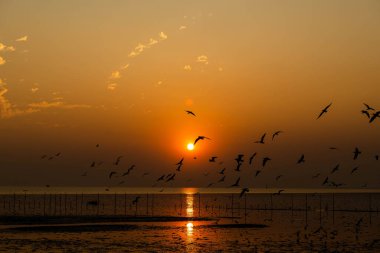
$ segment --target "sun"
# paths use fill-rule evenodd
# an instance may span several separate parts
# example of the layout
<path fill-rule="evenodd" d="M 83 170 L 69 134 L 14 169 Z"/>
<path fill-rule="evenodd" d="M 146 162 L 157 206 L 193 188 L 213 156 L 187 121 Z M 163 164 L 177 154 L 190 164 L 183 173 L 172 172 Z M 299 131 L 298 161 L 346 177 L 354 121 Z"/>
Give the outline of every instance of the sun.
<path fill-rule="evenodd" d="M 192 143 L 188 143 L 187 145 L 187 149 L 191 151 L 194 149 L 194 144 Z"/>

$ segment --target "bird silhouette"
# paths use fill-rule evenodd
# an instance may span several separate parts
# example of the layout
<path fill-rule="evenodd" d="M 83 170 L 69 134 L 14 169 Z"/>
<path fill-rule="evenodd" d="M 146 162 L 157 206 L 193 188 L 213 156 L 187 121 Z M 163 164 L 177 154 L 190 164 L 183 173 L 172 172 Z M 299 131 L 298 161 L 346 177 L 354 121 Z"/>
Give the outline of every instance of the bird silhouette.
<path fill-rule="evenodd" d="M 204 139 L 212 140 L 210 138 L 203 136 L 199 136 L 195 139 L 194 144 L 194 145 L 200 140 L 206 140 Z"/>
<path fill-rule="evenodd" d="M 91 167 L 95 167 L 96 164 L 95 161 L 93 161 L 90 166 Z"/>
<path fill-rule="evenodd" d="M 354 155 L 353 159 L 355 160 L 359 157 L 358 156 L 362 153 L 356 146 L 355 149 L 353 153 L 354 153 Z"/>
<path fill-rule="evenodd" d="M 135 165 L 132 165 L 125 173 L 124 172 L 122 176 L 124 176 L 129 175 L 129 174 L 135 167 Z"/>
<path fill-rule="evenodd" d="M 283 131 L 275 131 L 277 132 L 273 133 L 272 137 L 272 141 L 273 141 L 275 137 L 279 135 L 281 133 L 283 133 Z"/>
<path fill-rule="evenodd" d="M 238 162 L 240 163 L 237 163 L 237 167 L 235 168 L 235 172 L 236 171 L 240 172 L 240 168 L 242 164 L 243 163 Z"/>
<path fill-rule="evenodd" d="M 329 147 L 330 150 L 338 150 L 338 148 L 336 147 Z"/>
<path fill-rule="evenodd" d="M 216 162 L 216 159 L 219 157 L 213 156 L 209 159 L 209 162 Z"/>
<path fill-rule="evenodd" d="M 253 161 L 253 160 L 257 153 L 256 152 L 253 154 L 252 155 L 249 159 L 249 164 L 251 165 Z"/>
<path fill-rule="evenodd" d="M 281 190 L 278 190 L 278 192 L 272 194 L 275 195 L 279 195 L 283 192 L 285 191 L 283 189 L 279 189 Z"/>
<path fill-rule="evenodd" d="M 319 119 L 323 114 L 327 113 L 329 108 L 332 104 L 331 102 L 330 104 L 325 107 L 318 116 L 317 119 Z"/>
<path fill-rule="evenodd" d="M 96 144 L 96 148 L 99 148 L 101 146 L 98 144 Z"/>
<path fill-rule="evenodd" d="M 225 176 L 222 177 L 222 178 L 218 180 L 218 183 L 223 182 L 224 182 L 225 178 Z"/>
<path fill-rule="evenodd" d="M 276 176 L 275 180 L 278 181 L 282 176 L 283 178 L 283 175 L 279 175 L 277 176 Z"/>
<path fill-rule="evenodd" d="M 244 162 L 243 157 L 245 156 L 242 154 L 238 154 L 237 158 L 234 159 L 238 164 Z"/>
<path fill-rule="evenodd" d="M 324 185 L 328 184 L 329 180 L 329 179 L 330 178 L 326 177 L 322 184 L 323 185 Z"/>
<path fill-rule="evenodd" d="M 380 111 L 375 112 L 377 113 L 372 114 L 372 115 L 369 122 L 371 123 L 378 117 L 380 117 Z"/>
<path fill-rule="evenodd" d="M 181 170 L 181 168 L 183 165 L 184 158 L 183 158 L 175 165 L 178 165 L 176 170 L 179 171 Z"/>
<path fill-rule="evenodd" d="M 330 174 L 332 174 L 337 171 L 338 171 L 340 164 L 337 164 L 332 170 Z"/>
<path fill-rule="evenodd" d="M 224 174 L 224 172 L 226 168 L 223 168 L 220 172 L 219 170 L 219 174 Z"/>
<path fill-rule="evenodd" d="M 186 113 L 190 115 L 196 116 L 192 111 L 186 110 L 185 111 Z"/>
<path fill-rule="evenodd" d="M 165 181 L 168 182 L 174 180 L 176 174 L 174 173 Z"/>
<path fill-rule="evenodd" d="M 359 167 L 358 166 L 356 167 L 351 170 L 351 174 L 352 174 L 356 171 L 357 171 Z"/>
<path fill-rule="evenodd" d="M 240 193 L 239 198 L 241 198 L 245 193 L 249 192 L 249 188 L 242 188 L 242 189 Z"/>
<path fill-rule="evenodd" d="M 373 108 L 367 104 L 365 103 L 363 103 L 366 108 L 366 110 L 374 110 L 374 108 Z"/>
<path fill-rule="evenodd" d="M 119 165 L 120 162 L 123 157 L 124 156 L 119 156 L 116 158 L 116 162 L 115 160 L 114 165 L 117 165 L 115 166 Z"/>
<path fill-rule="evenodd" d="M 54 155 L 57 157 L 61 155 L 61 152 L 59 152 Z"/>
<path fill-rule="evenodd" d="M 265 132 L 261 137 L 260 140 L 256 141 L 254 142 L 256 143 L 262 144 L 266 143 L 264 142 L 266 134 Z"/>
<path fill-rule="evenodd" d="M 255 178 L 256 177 L 261 173 L 261 170 L 257 170 L 255 174 Z"/>
<path fill-rule="evenodd" d="M 137 196 L 132 202 L 133 205 L 137 204 L 138 202 L 141 197 L 139 196 Z"/>
<path fill-rule="evenodd" d="M 268 164 L 266 163 L 272 159 L 268 157 L 264 157 L 263 159 L 262 166 L 265 167 L 265 165 Z"/>
<path fill-rule="evenodd" d="M 109 173 L 109 179 L 112 179 L 110 178 L 118 172 L 113 171 Z"/>
<path fill-rule="evenodd" d="M 371 117 L 368 111 L 366 110 L 362 110 L 361 113 L 367 116 L 368 119 L 372 118 Z"/>
<path fill-rule="evenodd" d="M 159 181 L 164 180 L 165 176 L 165 174 L 163 174 L 163 175 L 159 177 L 156 181 L 158 182 Z"/>
<path fill-rule="evenodd" d="M 375 155 L 375 160 L 379 160 L 379 155 Z"/>
<path fill-rule="evenodd" d="M 238 177 L 238 178 L 234 184 L 230 186 L 233 187 L 239 187 L 240 177 Z"/>
<path fill-rule="evenodd" d="M 297 164 L 304 163 L 305 162 L 304 155 L 303 153 L 297 162 Z"/>

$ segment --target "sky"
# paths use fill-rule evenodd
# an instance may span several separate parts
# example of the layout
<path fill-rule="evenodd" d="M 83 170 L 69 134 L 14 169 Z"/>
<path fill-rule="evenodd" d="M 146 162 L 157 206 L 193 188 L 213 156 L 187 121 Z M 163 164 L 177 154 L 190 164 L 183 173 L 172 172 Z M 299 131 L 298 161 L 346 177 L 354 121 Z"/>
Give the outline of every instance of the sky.
<path fill-rule="evenodd" d="M 206 187 L 228 187 L 241 177 L 240 187 L 320 187 L 325 178 L 350 188 L 366 187 L 380 188 L 380 162 L 374 158 L 380 154 L 380 117 L 371 123 L 363 113 L 365 102 L 375 109 L 371 114 L 380 109 L 380 1 L 173 1 L 17 1 L 0 0 L 0 186 L 110 186 Z M 162 175 L 176 173 L 175 180 L 167 183 L 155 182 Z M 199 136 L 211 138 L 197 142 L 192 152 L 185 147 Z M 244 154 L 241 172 L 235 171 L 237 154 Z M 332 102 L 331 108 L 320 119 L 316 119 L 321 110 Z M 357 160 L 352 160 L 355 146 L 362 152 Z M 224 167 L 226 177 L 224 183 L 217 183 L 223 175 L 218 173 Z M 254 143 L 266 132 L 265 144 Z M 181 172 L 176 171 L 177 164 L 184 157 Z M 264 157 L 272 158 L 263 169 L 262 162 Z M 136 165 L 128 176 L 122 176 L 132 165 Z M 306 163 L 296 164 L 302 153 Z M 256 152 L 253 164 L 248 163 L 249 157 Z M 331 175 L 331 170 L 339 163 L 339 170 Z M 209 162 L 210 156 L 217 156 L 216 163 Z M 277 131 L 283 132 L 272 140 L 272 134 Z M 194 112 L 196 116 L 186 114 L 186 109 Z M 110 180 L 109 173 L 113 171 L 117 172 Z M 120 164 L 114 164 L 121 155 Z M 257 169 L 262 172 L 255 178 Z M 357 165 L 358 170 L 350 174 Z"/>

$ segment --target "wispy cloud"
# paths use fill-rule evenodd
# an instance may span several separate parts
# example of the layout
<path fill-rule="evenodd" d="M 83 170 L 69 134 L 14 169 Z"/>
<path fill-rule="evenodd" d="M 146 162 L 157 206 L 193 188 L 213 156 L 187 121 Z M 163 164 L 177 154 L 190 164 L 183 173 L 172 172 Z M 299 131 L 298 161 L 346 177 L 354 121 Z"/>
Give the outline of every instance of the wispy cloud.
<path fill-rule="evenodd" d="M 120 71 L 113 71 L 111 74 L 110 79 L 119 79 L 121 76 Z"/>
<path fill-rule="evenodd" d="M 28 36 L 25 36 L 21 37 L 15 40 L 18 42 L 24 42 L 28 40 Z"/>
<path fill-rule="evenodd" d="M 33 87 L 32 89 L 31 87 L 31 92 L 34 93 L 35 93 L 40 89 L 37 87 Z"/>
<path fill-rule="evenodd" d="M 192 69 L 190 65 L 185 65 L 184 68 L 185 71 L 191 71 L 191 69 Z"/>
<path fill-rule="evenodd" d="M 117 86 L 117 83 L 110 83 L 107 85 L 107 89 L 111 91 L 115 90 Z"/>
<path fill-rule="evenodd" d="M 0 65 L 2 65 L 6 63 L 6 60 L 0 56 Z"/>
<path fill-rule="evenodd" d="M 182 24 L 179 28 L 180 31 L 186 29 L 187 27 L 183 25 Z"/>
<path fill-rule="evenodd" d="M 4 44 L 0 43 L 0 51 L 11 51 L 11 52 L 15 51 L 15 48 L 12 46 L 7 46 Z"/>
<path fill-rule="evenodd" d="M 69 104 L 65 103 L 62 101 L 51 101 L 53 102 L 45 101 L 40 101 L 42 102 L 30 103 L 28 106 L 29 108 L 36 109 L 58 108 L 68 109 L 81 108 L 90 108 L 91 106 L 83 104 Z"/>

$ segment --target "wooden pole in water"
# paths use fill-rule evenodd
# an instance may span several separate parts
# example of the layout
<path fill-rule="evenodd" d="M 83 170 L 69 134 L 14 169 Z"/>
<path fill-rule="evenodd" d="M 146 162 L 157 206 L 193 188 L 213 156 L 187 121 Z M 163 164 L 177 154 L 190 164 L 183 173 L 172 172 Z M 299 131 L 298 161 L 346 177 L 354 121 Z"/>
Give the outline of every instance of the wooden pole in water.
<path fill-rule="evenodd" d="M 45 217 L 46 213 L 46 193 L 44 193 L 43 198 L 43 214 Z"/>
<path fill-rule="evenodd" d="M 182 198 L 183 196 L 181 192 L 179 197 L 180 199 L 180 216 L 182 216 L 182 207 L 183 209 L 182 202 Z"/>
<path fill-rule="evenodd" d="M 67 195 L 68 194 L 64 193 L 64 216 L 68 215 L 67 214 Z"/>
<path fill-rule="evenodd" d="M 99 216 L 100 206 L 100 195 L 98 192 L 97 197 L 97 216 Z"/>
<path fill-rule="evenodd" d="M 152 194 L 151 203 L 151 215 L 154 216 L 154 196 L 156 195 Z"/>
<path fill-rule="evenodd" d="M 198 197 L 198 203 L 199 207 L 198 214 L 199 218 L 201 215 L 201 195 L 199 192 Z"/>
<path fill-rule="evenodd" d="M 146 197 L 146 216 L 148 216 L 149 210 L 149 195 L 147 192 Z"/>

